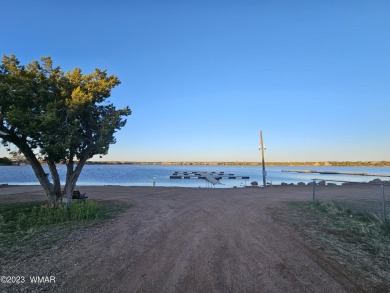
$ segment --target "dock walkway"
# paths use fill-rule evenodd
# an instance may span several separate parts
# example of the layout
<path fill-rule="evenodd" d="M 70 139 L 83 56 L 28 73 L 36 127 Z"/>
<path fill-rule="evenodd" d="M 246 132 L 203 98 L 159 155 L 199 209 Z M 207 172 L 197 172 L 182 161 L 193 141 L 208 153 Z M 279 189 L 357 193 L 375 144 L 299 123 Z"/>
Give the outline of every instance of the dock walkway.
<path fill-rule="evenodd" d="M 182 171 L 184 172 L 174 172 L 170 177 L 170 179 L 187 179 L 194 178 L 203 179 L 209 182 L 214 185 L 224 185 L 219 180 L 223 178 L 234 179 L 248 179 L 251 177 L 247 176 L 236 176 L 233 174 L 225 174 L 225 172 L 218 172 L 220 173 L 212 172 L 188 172 Z"/>
<path fill-rule="evenodd" d="M 208 181 L 214 185 L 222 185 L 222 183 L 213 176 L 213 175 L 206 172 L 200 172 L 201 176 L 201 177 L 205 177 L 203 179 L 207 180 Z"/>

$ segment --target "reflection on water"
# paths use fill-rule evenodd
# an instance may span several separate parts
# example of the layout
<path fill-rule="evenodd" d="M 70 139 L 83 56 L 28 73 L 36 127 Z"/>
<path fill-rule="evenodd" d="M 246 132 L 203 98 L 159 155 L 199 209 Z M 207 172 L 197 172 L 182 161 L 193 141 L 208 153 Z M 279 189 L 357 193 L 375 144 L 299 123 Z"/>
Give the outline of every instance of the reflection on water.
<path fill-rule="evenodd" d="M 156 177 L 156 186 L 163 186 L 204 187 L 209 186 L 204 179 L 168 179 L 176 171 L 184 171 L 195 172 L 199 171 L 208 172 L 219 172 L 232 173 L 238 176 L 250 176 L 249 180 L 237 179 L 222 179 L 221 181 L 224 185 L 216 186 L 218 188 L 249 185 L 253 181 L 258 181 L 261 186 L 262 182 L 262 171 L 261 166 L 196 166 L 194 165 L 188 166 L 135 165 L 86 165 L 81 174 L 78 183 L 80 185 L 112 185 L 135 186 L 153 186 L 153 177 Z M 366 182 L 378 178 L 385 180 L 390 180 L 388 177 L 373 177 L 348 175 L 299 173 L 281 172 L 281 170 L 309 170 L 326 171 L 349 172 L 363 172 L 373 174 L 385 174 L 390 175 L 390 168 L 368 167 L 316 167 L 312 166 L 306 167 L 276 166 L 274 167 L 267 167 L 267 181 L 273 184 L 288 183 L 309 182 L 313 179 L 353 181 L 360 182 Z M 39 185 L 30 166 L 0 166 L 0 183 L 31 185 Z M 66 168 L 63 164 L 58 166 L 61 179 L 64 183 Z M 49 173 L 47 166 L 44 166 L 45 170 Z"/>

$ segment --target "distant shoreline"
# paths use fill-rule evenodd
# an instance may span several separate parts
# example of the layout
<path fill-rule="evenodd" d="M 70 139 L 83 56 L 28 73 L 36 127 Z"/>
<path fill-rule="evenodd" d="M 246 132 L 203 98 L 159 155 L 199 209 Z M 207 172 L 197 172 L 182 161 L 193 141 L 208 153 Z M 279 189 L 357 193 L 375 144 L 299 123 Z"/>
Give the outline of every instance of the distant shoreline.
<path fill-rule="evenodd" d="M 150 165 L 173 166 L 192 166 L 190 165 L 199 166 L 261 166 L 261 162 L 242 162 L 238 161 L 230 162 L 164 162 L 148 162 L 126 161 L 87 161 L 86 165 Z M 390 167 L 390 161 L 319 161 L 315 162 L 266 162 L 266 166 L 270 166 L 297 167 L 301 166 L 304 167 L 347 167 Z M 29 164 L 26 162 L 15 164 L 17 163 L 10 164 L 0 164 L 0 166 L 9 166 L 24 165 Z M 40 163 L 45 164 L 45 162 L 43 161 Z"/>
<path fill-rule="evenodd" d="M 356 167 L 390 167 L 390 161 L 325 161 L 323 162 L 266 162 L 266 166 L 325 166 Z M 170 165 L 174 166 L 185 165 L 185 166 L 192 165 L 217 166 L 261 166 L 261 162 L 144 162 L 122 161 L 88 161 L 87 164 L 114 164 L 137 165 Z"/>

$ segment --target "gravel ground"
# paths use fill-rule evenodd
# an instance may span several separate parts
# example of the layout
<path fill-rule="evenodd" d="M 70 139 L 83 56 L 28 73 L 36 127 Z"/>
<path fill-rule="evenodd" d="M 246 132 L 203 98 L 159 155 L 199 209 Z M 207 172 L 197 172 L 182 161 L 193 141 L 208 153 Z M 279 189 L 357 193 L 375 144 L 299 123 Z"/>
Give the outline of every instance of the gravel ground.
<path fill-rule="evenodd" d="M 365 290 L 358 285 L 358 276 L 347 275 L 335 264 L 305 242 L 288 222 L 282 220 L 277 214 L 286 210 L 278 208 L 288 200 L 310 200 L 312 187 L 285 187 L 225 189 L 105 186 L 107 187 L 80 187 L 80 192 L 86 192 L 90 199 L 103 200 L 116 200 L 132 204 L 132 207 L 112 220 L 83 231 L 76 231 L 51 247 L 31 252 L 27 258 L 22 256 L 1 261 L 1 275 L 44 276 L 55 276 L 55 282 L 43 285 L 31 284 L 29 279 L 25 284 L 0 285 L 0 292 L 213 292 L 361 292 Z M 40 189 L 28 187 L 1 188 L 0 203 L 45 199 Z"/>

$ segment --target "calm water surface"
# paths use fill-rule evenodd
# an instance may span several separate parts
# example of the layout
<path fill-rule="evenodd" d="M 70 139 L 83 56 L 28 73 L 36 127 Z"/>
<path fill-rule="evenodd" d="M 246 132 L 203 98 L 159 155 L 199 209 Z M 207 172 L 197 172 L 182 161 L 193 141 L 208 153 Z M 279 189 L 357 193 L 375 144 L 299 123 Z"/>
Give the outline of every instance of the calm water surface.
<path fill-rule="evenodd" d="M 250 181 L 258 181 L 261 186 L 262 182 L 262 171 L 261 166 L 198 166 L 194 165 L 188 166 L 135 165 L 86 165 L 83 170 L 78 181 L 78 185 L 112 185 L 135 186 L 152 186 L 153 182 L 153 177 L 156 177 L 156 186 L 163 186 L 203 187 L 207 187 L 206 181 L 199 179 L 169 179 L 169 176 L 176 171 L 182 171 L 197 172 L 195 171 L 232 173 L 238 176 L 250 176 L 250 180 L 236 179 L 222 179 L 221 181 L 224 185 L 215 186 L 221 188 L 228 187 L 250 185 Z M 390 178 L 382 177 L 353 176 L 349 175 L 330 175 L 312 174 L 281 172 L 281 170 L 308 170 L 327 171 L 350 172 L 364 172 L 372 174 L 385 174 L 390 175 L 390 168 L 364 167 L 319 167 L 309 166 L 301 167 L 279 166 L 267 167 L 267 181 L 277 185 L 283 182 L 289 183 L 308 182 L 315 178 L 326 180 L 339 180 L 365 182 L 378 178 L 385 180 L 390 180 Z M 40 185 L 29 165 L 21 166 L 0 166 L 0 184 L 4 183 L 24 185 Z M 66 167 L 60 164 L 58 167 L 62 183 L 64 182 Z M 47 166 L 44 166 L 45 170 L 49 173 Z"/>

